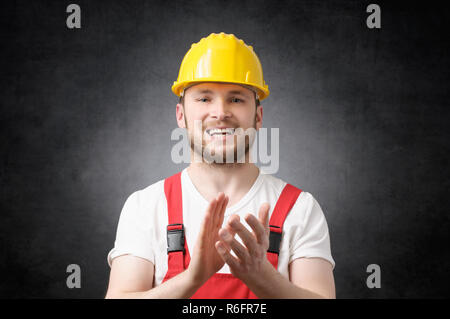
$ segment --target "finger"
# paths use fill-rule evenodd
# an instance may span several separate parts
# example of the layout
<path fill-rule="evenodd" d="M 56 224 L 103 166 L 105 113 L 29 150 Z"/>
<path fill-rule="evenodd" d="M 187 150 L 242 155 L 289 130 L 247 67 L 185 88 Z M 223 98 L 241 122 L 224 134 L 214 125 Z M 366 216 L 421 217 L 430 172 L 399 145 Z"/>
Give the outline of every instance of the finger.
<path fill-rule="evenodd" d="M 213 213 L 216 208 L 217 204 L 217 200 L 214 198 L 215 199 L 211 200 L 208 206 L 204 217 L 202 226 L 205 227 L 210 227 L 211 224 L 213 219 Z"/>
<path fill-rule="evenodd" d="M 241 244 L 232 236 L 224 229 L 223 228 L 219 231 L 219 235 L 222 240 L 223 241 L 231 247 L 231 249 L 235 252 L 237 257 L 244 263 L 248 263 L 250 256 L 247 249 Z"/>
<path fill-rule="evenodd" d="M 233 237 L 235 236 L 236 232 L 228 223 L 227 224 L 222 226 L 222 228 L 227 230 L 231 235 Z"/>
<path fill-rule="evenodd" d="M 222 226 L 224 219 L 225 212 L 229 201 L 229 197 L 227 196 L 225 196 L 225 197 L 221 212 L 220 213 L 218 222 L 217 226 L 220 227 Z"/>
<path fill-rule="evenodd" d="M 227 222 L 222 228 L 224 228 L 234 237 L 236 233 L 236 231 L 231 225 L 232 220 L 236 218 L 238 221 L 240 217 L 234 214 L 231 216 L 230 216 Z"/>
<path fill-rule="evenodd" d="M 216 198 L 212 199 L 216 201 L 216 205 L 215 205 L 214 209 L 211 210 L 211 214 L 212 220 L 213 225 L 215 225 L 217 218 L 216 216 L 217 214 L 218 209 L 221 207 L 222 203 L 222 199 L 221 194 L 223 194 L 219 192 L 215 197 Z"/>
<path fill-rule="evenodd" d="M 260 221 L 264 227 L 265 230 L 268 236 L 269 232 L 270 234 L 269 221 L 269 216 L 270 204 L 266 202 L 267 203 L 263 203 L 260 207 L 258 215 Z"/>
<path fill-rule="evenodd" d="M 223 218 L 224 212 L 226 208 L 228 201 L 228 197 L 223 193 L 221 193 L 220 201 L 217 207 L 216 206 L 215 216 L 214 225 L 219 227 L 221 226 L 223 222 Z"/>
<path fill-rule="evenodd" d="M 226 195 L 222 192 L 219 192 L 216 196 L 216 201 L 217 199 L 218 203 L 221 203 L 225 196 Z"/>
<path fill-rule="evenodd" d="M 233 237 L 235 234 L 235 233 L 228 224 L 224 226 L 223 227 L 224 215 L 229 199 L 228 196 L 225 196 L 225 202 L 224 202 L 222 210 L 219 215 L 221 216 L 215 225 L 215 236 L 216 234 L 219 238 L 219 232 L 221 228 L 225 228 Z M 227 248 L 230 249 L 230 247 Z"/>
<path fill-rule="evenodd" d="M 265 245 L 268 241 L 268 235 L 264 226 L 261 222 L 261 221 L 256 218 L 253 214 L 247 214 L 245 218 L 246 221 L 253 230 L 254 233 L 256 237 L 256 239 L 259 244 L 263 244 Z"/>
<path fill-rule="evenodd" d="M 213 212 L 216 208 L 218 202 L 216 198 L 213 198 L 209 203 L 208 207 L 207 208 L 207 212 L 209 213 Z"/>
<path fill-rule="evenodd" d="M 230 269 L 234 269 L 238 270 L 240 268 L 240 264 L 238 259 L 236 257 L 232 256 L 228 248 L 227 249 L 223 242 L 219 241 L 217 241 L 215 245 L 217 251 L 225 263 L 227 263 L 230 268 Z"/>
<path fill-rule="evenodd" d="M 256 237 L 239 221 L 239 217 L 240 216 L 236 215 L 237 217 L 231 219 L 229 223 L 234 230 L 239 236 L 240 237 L 250 253 L 250 254 L 254 255 L 253 254 L 257 253 L 257 249 L 258 243 L 257 245 Z"/>

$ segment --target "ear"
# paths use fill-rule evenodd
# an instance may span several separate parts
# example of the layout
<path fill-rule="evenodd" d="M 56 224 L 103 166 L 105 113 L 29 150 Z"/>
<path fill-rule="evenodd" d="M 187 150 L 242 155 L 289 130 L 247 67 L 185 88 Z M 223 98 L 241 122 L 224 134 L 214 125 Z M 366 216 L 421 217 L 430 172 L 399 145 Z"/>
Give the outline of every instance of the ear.
<path fill-rule="evenodd" d="M 176 115 L 177 123 L 180 128 L 185 128 L 185 117 L 183 105 L 180 103 L 179 102 L 176 106 Z"/>
<path fill-rule="evenodd" d="M 263 109 L 262 105 L 259 105 L 256 109 L 256 130 L 258 130 L 262 127 L 263 113 Z"/>

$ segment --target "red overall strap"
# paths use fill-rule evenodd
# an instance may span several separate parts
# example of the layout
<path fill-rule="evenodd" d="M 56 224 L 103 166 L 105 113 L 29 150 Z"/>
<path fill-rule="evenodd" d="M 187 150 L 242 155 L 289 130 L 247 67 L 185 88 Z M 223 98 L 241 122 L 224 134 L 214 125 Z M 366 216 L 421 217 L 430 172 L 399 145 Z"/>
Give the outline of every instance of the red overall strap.
<path fill-rule="evenodd" d="M 164 180 L 164 190 L 166 198 L 168 210 L 168 223 L 167 230 L 184 229 L 183 224 L 181 180 L 181 172 L 180 172 Z M 166 276 L 172 277 L 187 268 L 189 260 L 189 254 L 187 248 L 187 241 L 185 237 L 184 249 L 185 247 L 185 252 L 183 255 L 183 251 L 172 251 L 168 253 L 168 271 Z"/>
<path fill-rule="evenodd" d="M 295 203 L 302 190 L 290 184 L 286 184 L 278 199 L 274 209 L 271 216 L 269 223 L 270 230 L 273 234 L 271 236 L 272 238 L 279 237 L 281 242 L 282 231 L 283 225 L 286 218 L 291 209 Z M 267 257 L 273 266 L 277 269 L 278 263 L 278 259 L 279 249 L 278 252 L 267 251 Z"/>

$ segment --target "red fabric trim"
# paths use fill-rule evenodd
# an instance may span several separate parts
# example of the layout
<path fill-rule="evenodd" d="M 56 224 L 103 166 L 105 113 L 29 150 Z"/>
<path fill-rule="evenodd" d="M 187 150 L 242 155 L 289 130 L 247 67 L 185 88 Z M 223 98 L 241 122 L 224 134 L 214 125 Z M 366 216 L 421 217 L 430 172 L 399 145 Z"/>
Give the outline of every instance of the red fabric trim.
<path fill-rule="evenodd" d="M 169 225 L 167 226 L 167 230 L 181 230 L 183 228 L 182 224 L 178 225 Z"/>
<path fill-rule="evenodd" d="M 168 212 L 169 212 L 168 216 L 169 220 L 168 224 L 183 224 L 182 205 L 181 180 L 180 175 L 181 177 L 181 172 L 180 172 L 166 179 L 164 183 L 164 187 L 165 195 L 167 200 Z"/>
<path fill-rule="evenodd" d="M 288 214 L 292 207 L 295 203 L 302 190 L 290 184 L 286 184 L 286 185 L 280 195 L 270 219 L 269 225 L 276 226 L 282 229 L 285 220 Z"/>
<path fill-rule="evenodd" d="M 285 220 L 288 214 L 295 203 L 302 190 L 290 184 L 286 184 L 281 193 L 278 199 L 274 209 L 271 216 L 269 223 L 270 226 L 277 226 L 275 227 L 270 227 L 270 230 L 275 232 L 282 233 L 282 228 Z M 270 252 L 267 252 L 267 257 L 276 270 L 278 266 L 278 254 Z"/>
<path fill-rule="evenodd" d="M 164 190 L 166 198 L 168 210 L 168 224 L 183 224 L 182 203 L 181 180 L 181 171 L 164 180 Z M 168 253 L 168 271 L 165 277 L 164 281 L 173 276 L 176 275 L 188 267 L 190 258 L 186 238 L 185 239 L 185 245 L 184 245 L 186 253 L 184 254 L 180 251 Z M 183 225 L 174 225 L 166 227 L 169 229 L 181 229 Z"/>

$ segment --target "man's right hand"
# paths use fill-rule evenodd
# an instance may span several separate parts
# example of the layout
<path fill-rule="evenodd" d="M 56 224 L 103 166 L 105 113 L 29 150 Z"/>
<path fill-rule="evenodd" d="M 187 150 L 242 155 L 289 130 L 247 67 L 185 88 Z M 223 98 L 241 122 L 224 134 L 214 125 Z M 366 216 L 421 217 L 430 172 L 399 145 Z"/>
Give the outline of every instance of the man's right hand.
<path fill-rule="evenodd" d="M 210 202 L 204 217 L 201 228 L 189 266 L 187 270 L 180 273 L 156 287 L 153 287 L 154 277 L 154 267 L 153 263 L 142 258 L 130 255 L 125 255 L 114 258 L 111 268 L 110 281 L 106 298 L 189 298 L 215 273 L 224 265 L 222 258 L 218 254 L 214 244 L 218 241 L 218 232 L 223 223 L 225 210 L 228 203 L 228 198 L 221 192 L 217 197 Z M 230 233 L 234 235 L 233 231 L 227 227 Z"/>
<path fill-rule="evenodd" d="M 224 193 L 220 192 L 217 197 L 211 200 L 205 213 L 198 237 L 195 245 L 194 254 L 191 258 L 189 266 L 187 270 L 190 274 L 193 281 L 202 284 L 223 267 L 224 261 L 218 253 L 215 247 L 215 243 L 219 240 L 218 232 L 222 226 L 224 218 L 224 214 L 229 198 Z"/>

